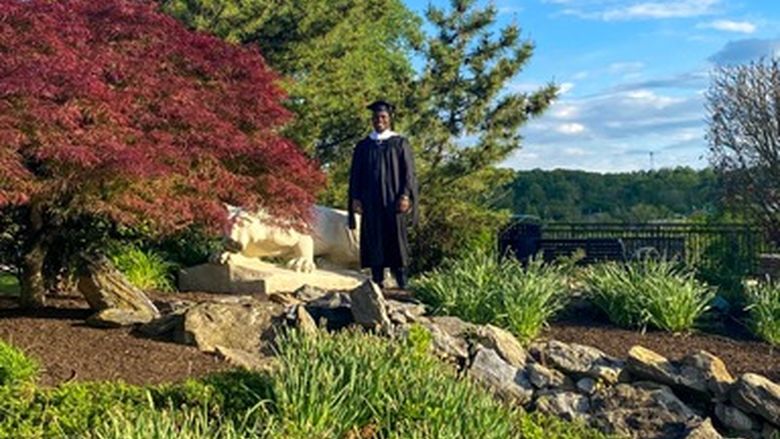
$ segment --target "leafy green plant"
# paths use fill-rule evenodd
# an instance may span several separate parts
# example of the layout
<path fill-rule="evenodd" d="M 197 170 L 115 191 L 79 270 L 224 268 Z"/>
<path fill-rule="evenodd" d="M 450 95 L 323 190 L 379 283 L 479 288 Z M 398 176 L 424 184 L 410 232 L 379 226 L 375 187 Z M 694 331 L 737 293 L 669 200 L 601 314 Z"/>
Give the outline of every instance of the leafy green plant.
<path fill-rule="evenodd" d="M 4 386 L 35 381 L 37 377 L 40 369 L 38 362 L 26 355 L 20 350 L 3 341 L 0 340 L 0 385 Z"/>
<path fill-rule="evenodd" d="M 675 333 L 691 330 L 697 320 L 708 310 L 714 294 L 713 289 L 694 277 L 694 272 L 673 261 L 648 258 L 643 260 L 626 264 L 604 263 L 593 266 L 584 271 L 584 282 L 587 293 L 593 303 L 605 312 L 612 322 L 625 327 L 643 327 L 650 326 Z"/>
<path fill-rule="evenodd" d="M 752 271 L 755 267 L 755 255 L 750 247 L 736 236 L 722 237 L 707 237 L 707 242 L 696 266 L 697 277 L 708 284 L 717 287 L 719 295 L 728 302 L 730 311 L 738 311 L 743 309 L 746 304 L 746 294 L 743 281 Z"/>
<path fill-rule="evenodd" d="M 19 293 L 19 283 L 18 279 L 15 275 L 8 273 L 0 273 L 0 295 L 6 295 L 17 296 Z"/>
<path fill-rule="evenodd" d="M 108 415 L 106 420 L 95 428 L 88 437 L 92 439 L 146 439 L 151 438 L 168 439 L 241 439 L 249 437 L 268 437 L 268 432 L 263 430 L 265 426 L 236 422 L 230 418 L 221 419 L 213 417 L 205 408 L 201 407 L 185 410 L 177 410 L 172 407 L 160 411 L 153 406 L 147 408 L 133 411 L 129 413 L 118 411 L 111 411 Z"/>
<path fill-rule="evenodd" d="M 395 438 L 465 437 L 482 438 L 547 438 L 537 421 L 530 421 L 521 409 L 500 403 L 488 392 L 469 380 L 458 379 L 455 370 L 439 361 L 428 353 L 431 339 L 424 328 L 413 326 L 405 342 L 392 341 L 364 333 L 348 331 L 336 334 L 321 333 L 315 336 L 306 336 L 298 332 L 291 332 L 282 336 L 279 345 L 280 371 L 274 381 L 274 402 L 270 409 L 277 422 L 273 437 L 296 438 L 321 437 L 344 437 L 351 432 L 373 431 L 374 437 Z M 564 423 L 572 433 L 569 437 L 603 437 L 599 432 Z M 567 431 L 559 426 L 558 431 Z"/>
<path fill-rule="evenodd" d="M 780 345 L 780 283 L 769 281 L 746 286 L 747 293 L 748 305 L 745 309 L 748 313 L 750 325 L 753 332 L 762 339 L 773 345 Z"/>
<path fill-rule="evenodd" d="M 443 268 L 435 269 L 415 279 L 412 286 L 416 297 L 431 306 L 436 314 L 454 315 L 476 323 L 491 323 L 508 329 L 522 341 L 529 341 L 535 337 L 551 317 L 565 305 L 568 267 L 555 264 L 544 264 L 541 259 L 533 259 L 525 266 L 515 259 L 507 257 L 500 260 L 494 252 L 471 253 L 460 259 L 448 261 Z"/>
<path fill-rule="evenodd" d="M 94 439 L 132 438 L 227 439 L 250 437 L 274 439 L 342 437 L 367 430 L 382 438 L 476 437 L 483 438 L 545 438 L 551 436 L 565 438 L 605 438 L 602 434 L 583 426 L 540 415 L 529 416 L 519 408 L 499 402 L 487 391 L 472 381 L 460 379 L 452 368 L 430 355 L 431 336 L 423 327 L 414 326 L 404 340 L 390 340 L 360 332 L 324 333 L 308 336 L 296 331 L 280 334 L 277 345 L 279 365 L 274 374 L 237 371 L 217 374 L 202 380 L 148 387 L 131 386 L 120 382 L 67 384 L 56 388 L 40 388 L 31 383 L 18 386 L 0 386 L 0 437 L 51 438 L 87 437 Z"/>
<path fill-rule="evenodd" d="M 155 251 L 142 249 L 130 244 L 116 244 L 109 247 L 108 255 L 118 270 L 126 276 L 131 283 L 142 290 L 174 291 L 175 287 L 170 273 L 175 265 L 168 261 Z"/>

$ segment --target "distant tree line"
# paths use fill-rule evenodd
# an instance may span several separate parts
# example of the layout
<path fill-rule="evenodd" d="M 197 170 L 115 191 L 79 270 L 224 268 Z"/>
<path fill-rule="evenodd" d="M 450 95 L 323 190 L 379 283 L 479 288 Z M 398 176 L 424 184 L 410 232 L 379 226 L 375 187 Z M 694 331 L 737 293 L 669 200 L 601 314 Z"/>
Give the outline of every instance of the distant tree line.
<path fill-rule="evenodd" d="M 508 185 L 500 198 L 499 205 L 515 214 L 533 215 L 545 221 L 634 222 L 681 219 L 712 214 L 718 210 L 718 193 L 716 176 L 712 169 L 696 170 L 685 167 L 680 168 L 609 174 L 569 170 L 544 170 L 518 171 L 512 183 Z"/>

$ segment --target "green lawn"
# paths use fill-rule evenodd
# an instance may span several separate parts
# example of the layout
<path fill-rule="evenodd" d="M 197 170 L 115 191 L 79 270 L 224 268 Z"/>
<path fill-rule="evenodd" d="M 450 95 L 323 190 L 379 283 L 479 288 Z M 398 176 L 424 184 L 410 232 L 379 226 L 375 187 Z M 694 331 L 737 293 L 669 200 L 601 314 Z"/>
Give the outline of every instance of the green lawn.
<path fill-rule="evenodd" d="M 19 284 L 17 278 L 13 275 L 6 273 L 2 273 L 0 276 L 0 295 L 4 296 L 7 295 L 18 295 L 20 291 Z"/>

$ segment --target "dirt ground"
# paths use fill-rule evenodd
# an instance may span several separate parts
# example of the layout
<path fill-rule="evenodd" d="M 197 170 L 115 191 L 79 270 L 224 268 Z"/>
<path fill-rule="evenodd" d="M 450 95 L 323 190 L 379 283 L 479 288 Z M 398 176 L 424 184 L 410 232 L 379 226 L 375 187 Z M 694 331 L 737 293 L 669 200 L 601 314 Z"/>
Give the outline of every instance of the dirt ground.
<path fill-rule="evenodd" d="M 0 298 L 0 338 L 19 348 L 40 362 L 42 366 L 40 384 L 50 386 L 69 381 L 119 380 L 138 385 L 181 381 L 190 377 L 200 377 L 212 372 L 228 369 L 230 366 L 213 355 L 200 352 L 196 348 L 137 336 L 129 329 L 99 329 L 86 326 L 83 321 L 90 313 L 83 299 L 76 297 L 52 298 L 47 308 L 32 312 L 19 310 L 13 301 Z M 780 383 L 780 348 L 773 349 L 767 344 L 756 340 L 742 327 L 734 321 L 723 322 L 718 328 L 719 334 L 697 333 L 685 336 L 674 336 L 667 333 L 650 331 L 644 333 L 616 328 L 596 313 L 580 312 L 555 322 L 543 333 L 543 337 L 592 345 L 612 355 L 624 358 L 632 345 L 639 344 L 673 359 L 698 350 L 705 350 L 722 358 L 734 376 L 746 372 L 758 373 Z M 180 293 L 166 296 L 167 299 L 201 300 L 208 298 L 208 294 Z"/>
<path fill-rule="evenodd" d="M 200 377 L 209 373 L 227 369 L 228 365 L 213 355 L 203 353 L 193 347 L 134 336 L 129 328 L 111 329 L 97 329 L 85 325 L 84 320 L 91 314 L 82 298 L 58 298 L 50 300 L 46 308 L 32 312 L 19 310 L 13 301 L 0 301 L 0 338 L 18 348 L 39 361 L 42 366 L 39 384 L 50 386 L 73 380 L 78 381 L 122 380 L 131 384 L 151 384 L 182 381 L 190 377 Z"/>

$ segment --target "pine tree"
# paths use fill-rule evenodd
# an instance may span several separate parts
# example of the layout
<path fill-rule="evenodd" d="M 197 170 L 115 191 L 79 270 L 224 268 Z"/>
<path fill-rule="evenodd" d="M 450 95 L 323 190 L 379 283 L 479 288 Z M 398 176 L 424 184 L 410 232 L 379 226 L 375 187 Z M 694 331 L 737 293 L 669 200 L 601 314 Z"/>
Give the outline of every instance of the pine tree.
<path fill-rule="evenodd" d="M 430 6 L 425 15 L 436 32 L 425 41 L 421 54 L 426 63 L 423 71 L 405 101 L 405 129 L 417 151 L 423 219 L 414 244 L 418 269 L 430 268 L 446 256 L 451 256 L 469 245 L 469 240 L 492 240 L 502 218 L 494 209 L 494 190 L 512 180 L 513 172 L 496 167 L 521 147 L 520 127 L 532 117 L 540 115 L 554 99 L 557 89 L 552 83 L 532 93 L 513 92 L 506 87 L 520 72 L 532 55 L 534 47 L 530 41 L 522 39 L 519 26 L 511 23 L 494 34 L 497 12 L 494 6 L 478 7 L 475 0 L 452 0 L 449 11 Z"/>

